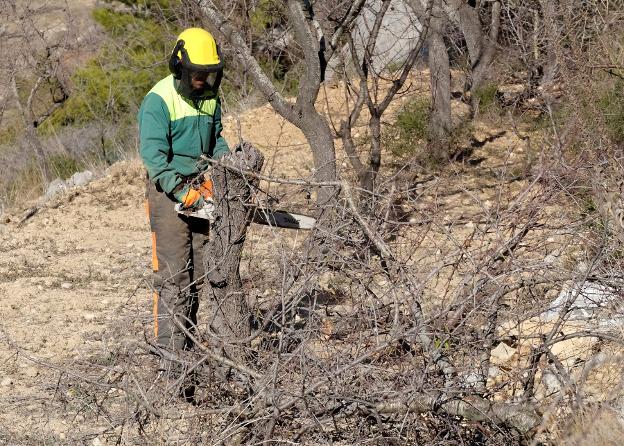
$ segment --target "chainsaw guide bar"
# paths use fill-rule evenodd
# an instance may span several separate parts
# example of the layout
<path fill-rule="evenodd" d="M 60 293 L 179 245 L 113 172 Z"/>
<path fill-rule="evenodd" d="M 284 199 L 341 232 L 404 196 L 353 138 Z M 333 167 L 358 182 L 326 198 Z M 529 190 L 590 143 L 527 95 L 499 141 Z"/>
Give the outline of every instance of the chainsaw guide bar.
<path fill-rule="evenodd" d="M 258 224 L 282 228 L 297 229 L 304 229 L 308 230 L 313 228 L 316 222 L 316 218 L 309 216 L 290 212 L 282 210 L 273 210 L 253 205 L 247 205 L 253 209 L 251 221 Z"/>
<path fill-rule="evenodd" d="M 250 209 L 251 221 L 255 223 L 274 227 L 292 229 L 303 229 L 308 230 L 313 228 L 316 222 L 316 218 L 309 216 L 290 212 L 282 210 L 275 210 L 251 204 L 244 205 Z M 184 209 L 179 202 L 174 208 L 177 213 L 190 217 L 198 218 L 207 220 L 214 222 L 213 212 L 214 210 L 214 205 L 210 204 L 210 209 L 204 208 L 194 210 Z"/>

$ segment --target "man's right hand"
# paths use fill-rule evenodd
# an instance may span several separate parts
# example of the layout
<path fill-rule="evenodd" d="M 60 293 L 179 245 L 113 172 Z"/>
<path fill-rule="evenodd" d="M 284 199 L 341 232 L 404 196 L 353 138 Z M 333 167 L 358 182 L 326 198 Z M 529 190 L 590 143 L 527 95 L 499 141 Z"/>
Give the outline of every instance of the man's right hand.
<path fill-rule="evenodd" d="M 181 203 L 185 209 L 198 209 L 204 206 L 204 199 L 201 193 L 195 189 L 187 185 L 179 191 L 174 193 L 174 197 Z"/>

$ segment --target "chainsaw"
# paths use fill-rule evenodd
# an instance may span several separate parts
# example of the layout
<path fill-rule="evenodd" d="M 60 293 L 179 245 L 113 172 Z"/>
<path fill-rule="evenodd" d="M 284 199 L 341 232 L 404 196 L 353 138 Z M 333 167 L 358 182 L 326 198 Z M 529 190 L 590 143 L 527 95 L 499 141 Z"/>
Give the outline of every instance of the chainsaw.
<path fill-rule="evenodd" d="M 293 229 L 312 229 L 317 221 L 314 217 L 282 210 L 275 210 L 253 204 L 244 205 L 250 209 L 251 217 L 252 222 L 273 227 Z M 209 199 L 204 201 L 204 207 L 197 209 L 184 209 L 181 203 L 177 203 L 174 207 L 177 213 L 187 216 L 207 220 L 211 223 L 215 222 L 214 212 L 216 208 L 212 199 Z"/>
<path fill-rule="evenodd" d="M 264 206 L 251 203 L 244 205 L 250 210 L 250 218 L 252 222 L 273 227 L 293 229 L 312 229 L 317 221 L 314 217 L 282 210 L 277 210 Z M 202 195 L 204 199 L 204 205 L 198 209 L 192 209 L 184 208 L 181 203 L 177 203 L 174 208 L 177 213 L 191 217 L 207 220 L 211 223 L 215 223 L 215 218 L 214 214 L 216 209 L 213 190 L 214 186 L 209 174 L 205 173 L 200 175 L 191 183 Z M 242 153 L 238 151 L 234 153 Z"/>

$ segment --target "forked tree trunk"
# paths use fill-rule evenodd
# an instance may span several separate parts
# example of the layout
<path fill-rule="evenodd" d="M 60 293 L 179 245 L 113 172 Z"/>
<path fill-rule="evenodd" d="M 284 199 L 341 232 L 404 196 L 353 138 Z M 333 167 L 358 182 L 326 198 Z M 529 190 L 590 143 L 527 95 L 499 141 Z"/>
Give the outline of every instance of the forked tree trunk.
<path fill-rule="evenodd" d="M 468 51 L 471 66 L 470 75 L 467 81 L 471 96 L 471 117 L 478 115 L 480 102 L 480 91 L 487 81 L 489 70 L 495 54 L 500 27 L 501 0 L 491 0 L 491 21 L 488 35 L 481 21 L 478 4 L 470 4 L 462 0 L 453 0 L 447 4 L 447 11 L 450 16 L 460 28 L 464 37 Z"/>
<path fill-rule="evenodd" d="M 336 161 L 334 139 L 327 120 L 314 106 L 321 86 L 323 69 L 319 55 L 322 54 L 318 32 L 314 25 L 311 2 L 299 0 L 289 0 L 285 2 L 287 9 L 287 19 L 292 29 L 295 40 L 304 56 L 303 65 L 304 71 L 300 79 L 299 90 L 295 104 L 285 98 L 277 89 L 275 84 L 267 77 L 259 63 L 254 57 L 246 39 L 220 9 L 212 1 L 198 1 L 199 5 L 206 19 L 205 24 L 213 34 L 222 36 L 241 65 L 245 67 L 254 84 L 276 111 L 283 117 L 302 131 L 310 145 L 314 161 L 314 180 L 320 182 L 336 181 Z M 336 190 L 326 187 L 317 189 L 317 201 L 320 210 L 329 204 Z M 353 11 L 360 11 L 364 2 L 360 0 L 354 5 Z M 349 16 L 348 25 L 355 21 L 354 12 Z M 337 31 L 336 38 L 345 31 L 342 25 Z"/>
<path fill-rule="evenodd" d="M 207 274 L 207 284 L 204 298 L 208 305 L 208 319 L 211 331 L 216 334 L 215 345 L 224 355 L 235 361 L 244 361 L 244 346 L 240 341 L 250 336 L 250 313 L 242 285 L 239 269 L 242 251 L 248 227 L 249 208 L 245 205 L 251 201 L 252 185 L 256 180 L 246 177 L 235 171 L 216 164 L 211 173 L 214 185 L 215 212 L 216 220 L 211 226 L 209 241 L 204 250 L 203 256 Z M 223 158 L 224 162 L 239 169 L 260 171 L 264 161 L 263 154 L 246 142 L 242 147 L 237 147 L 235 151 Z"/>

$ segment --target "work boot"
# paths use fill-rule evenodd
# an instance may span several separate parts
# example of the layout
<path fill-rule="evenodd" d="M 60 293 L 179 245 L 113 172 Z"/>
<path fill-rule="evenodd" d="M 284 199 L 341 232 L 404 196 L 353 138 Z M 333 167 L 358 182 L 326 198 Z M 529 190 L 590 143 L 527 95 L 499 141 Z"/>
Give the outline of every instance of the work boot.
<path fill-rule="evenodd" d="M 159 377 L 163 379 L 165 384 L 165 388 L 170 390 L 184 401 L 190 403 L 195 403 L 196 379 L 194 371 L 187 372 L 187 365 L 177 361 L 161 358 L 157 369 Z"/>

